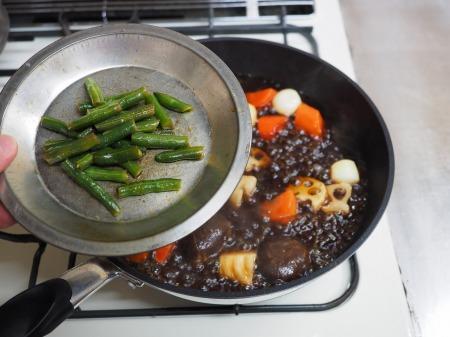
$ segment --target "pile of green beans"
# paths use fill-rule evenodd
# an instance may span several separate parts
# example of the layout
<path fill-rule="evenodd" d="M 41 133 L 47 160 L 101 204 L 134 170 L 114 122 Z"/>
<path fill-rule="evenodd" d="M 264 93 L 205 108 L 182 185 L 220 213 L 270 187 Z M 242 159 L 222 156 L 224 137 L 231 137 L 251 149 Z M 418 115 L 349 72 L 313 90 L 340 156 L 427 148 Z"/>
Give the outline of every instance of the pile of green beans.
<path fill-rule="evenodd" d="M 114 216 L 118 216 L 121 212 L 119 204 L 109 192 L 98 182 L 107 181 L 121 184 L 117 189 L 117 197 L 121 198 L 144 195 L 150 193 L 177 191 L 181 189 L 181 179 L 165 178 L 150 180 L 133 180 L 141 177 L 144 170 L 140 161 L 149 149 L 154 150 L 161 149 L 166 150 L 155 154 L 156 163 L 171 163 L 183 160 L 201 160 L 204 156 L 204 146 L 190 146 L 188 137 L 184 135 L 177 135 L 174 130 L 175 124 L 168 110 L 183 114 L 194 110 L 191 105 L 165 93 L 156 92 L 152 93 L 141 87 L 130 91 L 108 96 L 104 94 L 101 88 L 93 78 L 87 77 L 84 83 L 89 100 L 77 105 L 77 110 L 85 115 L 68 122 L 49 116 L 43 116 L 40 124 L 43 128 L 66 137 L 62 139 L 47 139 L 42 146 L 42 158 L 50 165 L 60 164 L 61 169 L 77 184 L 97 200 Z"/>

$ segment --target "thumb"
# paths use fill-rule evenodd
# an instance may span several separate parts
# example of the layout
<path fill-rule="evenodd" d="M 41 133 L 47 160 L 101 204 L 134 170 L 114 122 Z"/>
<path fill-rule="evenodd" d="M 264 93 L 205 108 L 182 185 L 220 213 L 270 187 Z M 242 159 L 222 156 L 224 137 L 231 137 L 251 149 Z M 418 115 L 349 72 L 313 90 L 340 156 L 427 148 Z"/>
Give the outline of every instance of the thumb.
<path fill-rule="evenodd" d="M 11 136 L 5 135 L 0 135 L 0 172 L 3 172 L 10 164 L 14 159 L 17 153 L 17 144 L 15 140 Z"/>

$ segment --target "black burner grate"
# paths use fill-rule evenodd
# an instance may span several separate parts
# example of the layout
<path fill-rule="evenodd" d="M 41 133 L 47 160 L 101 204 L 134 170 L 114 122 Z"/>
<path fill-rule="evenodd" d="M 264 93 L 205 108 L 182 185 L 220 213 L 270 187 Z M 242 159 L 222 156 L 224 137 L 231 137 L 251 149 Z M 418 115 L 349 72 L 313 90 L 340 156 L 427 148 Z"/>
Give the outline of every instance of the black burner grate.
<path fill-rule="evenodd" d="M 329 310 L 342 304 L 354 294 L 359 282 L 359 269 L 356 256 L 352 256 L 348 261 L 350 265 L 350 281 L 344 292 L 334 299 L 326 303 L 312 304 L 266 305 L 243 305 L 168 307 L 140 309 L 96 310 L 83 310 L 79 308 L 72 314 L 71 319 L 91 318 L 158 316 L 170 316 L 220 314 L 269 313 L 294 312 L 316 312 Z M 220 26 L 215 24 L 213 7 L 208 12 L 208 25 L 202 26 L 194 26 L 172 27 L 170 28 L 187 35 L 206 35 L 212 38 L 216 35 L 237 34 L 252 34 L 277 33 L 282 34 L 285 45 L 287 43 L 288 33 L 302 34 L 309 43 L 313 54 L 318 55 L 318 46 L 312 34 L 313 27 L 300 27 L 288 24 L 286 18 L 288 14 L 286 6 L 280 5 L 279 22 L 274 24 L 250 24 L 230 26 Z M 72 27 L 64 15 L 58 17 L 59 26 L 46 29 L 37 29 L 32 27 L 27 29 L 11 30 L 8 41 L 30 41 L 39 36 L 62 36 L 78 31 Z M 0 239 L 20 243 L 36 243 L 38 246 L 34 255 L 29 278 L 29 287 L 35 286 L 42 256 L 46 248 L 46 244 L 30 234 L 9 234 L 0 231 Z M 76 262 L 77 254 L 70 253 L 68 259 L 68 268 L 72 268 Z M 12 76 L 16 69 L 4 69 L 0 71 L 0 76 Z M 135 12 L 130 21 L 139 22 L 139 15 Z"/>

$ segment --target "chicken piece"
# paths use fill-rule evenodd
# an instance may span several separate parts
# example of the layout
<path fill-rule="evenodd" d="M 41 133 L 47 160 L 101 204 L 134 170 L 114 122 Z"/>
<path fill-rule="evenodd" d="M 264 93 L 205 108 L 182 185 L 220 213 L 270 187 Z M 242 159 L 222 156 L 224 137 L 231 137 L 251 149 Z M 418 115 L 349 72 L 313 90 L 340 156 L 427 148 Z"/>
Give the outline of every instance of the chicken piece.
<path fill-rule="evenodd" d="M 271 163 L 271 159 L 267 153 L 262 150 L 258 148 L 252 147 L 250 152 L 250 156 L 245 169 L 246 172 L 257 171 L 261 169 L 267 168 Z"/>
<path fill-rule="evenodd" d="M 352 189 L 351 185 L 348 183 L 340 183 L 338 184 L 334 184 L 326 186 L 328 196 L 330 200 L 326 205 L 322 206 L 322 210 L 326 213 L 335 213 L 340 212 L 344 214 L 349 214 L 349 208 L 348 201 L 351 195 Z"/>
<path fill-rule="evenodd" d="M 326 200 L 327 195 L 327 191 L 325 185 L 320 181 L 314 178 L 308 177 L 298 177 L 298 185 L 290 185 L 288 188 L 294 191 L 297 199 L 303 202 L 310 201 L 314 212 L 316 212 L 319 210 Z"/>
<path fill-rule="evenodd" d="M 243 175 L 238 185 L 232 194 L 229 200 L 231 204 L 234 208 L 238 208 L 241 206 L 244 199 L 248 200 L 255 193 L 256 189 L 257 178 L 253 176 Z"/>
<path fill-rule="evenodd" d="M 342 159 L 332 164 L 330 169 L 333 182 L 338 183 L 346 183 L 353 184 L 358 183 L 360 179 L 358 169 L 354 161 L 347 159 Z"/>
<path fill-rule="evenodd" d="M 230 252 L 222 253 L 219 260 L 220 266 L 219 272 L 222 277 L 236 281 L 244 285 L 251 285 L 252 283 L 255 266 L 256 255 L 256 251 L 236 251 Z"/>
<path fill-rule="evenodd" d="M 310 257 L 307 249 L 302 243 L 295 239 L 284 237 L 274 238 L 264 242 L 258 249 L 257 266 L 258 270 L 269 280 L 273 282 L 277 280 L 289 281 L 297 278 L 304 274 L 310 268 L 311 264 Z"/>

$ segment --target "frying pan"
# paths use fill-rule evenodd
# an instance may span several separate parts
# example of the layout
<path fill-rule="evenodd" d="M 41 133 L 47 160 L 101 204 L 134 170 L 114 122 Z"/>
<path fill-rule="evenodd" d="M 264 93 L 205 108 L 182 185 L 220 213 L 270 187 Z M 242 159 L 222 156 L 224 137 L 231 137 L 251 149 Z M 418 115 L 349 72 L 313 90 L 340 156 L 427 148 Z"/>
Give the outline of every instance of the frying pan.
<path fill-rule="evenodd" d="M 246 303 L 270 299 L 291 292 L 332 269 L 350 257 L 362 244 L 375 228 L 385 209 L 392 189 L 394 170 L 394 159 L 392 145 L 388 131 L 379 112 L 371 101 L 358 85 L 337 69 L 317 57 L 293 48 L 269 42 L 250 39 L 223 38 L 203 41 L 206 46 L 222 58 L 235 74 L 248 74 L 247 79 L 244 84 L 246 91 L 261 88 L 261 78 L 270 79 L 284 87 L 292 87 L 300 90 L 301 94 L 320 102 L 321 110 L 334 137 L 345 155 L 365 164 L 368 182 L 368 200 L 366 212 L 361 223 L 361 229 L 352 244 L 329 265 L 306 276 L 276 287 L 238 292 L 207 292 L 163 284 L 138 271 L 121 258 L 95 258 L 80 266 L 67 272 L 59 278 L 44 283 L 13 298 L 0 309 L 0 321 L 10 322 L 9 336 L 23 336 L 24 334 L 12 334 L 19 324 L 26 331 L 36 330 L 29 336 L 40 336 L 50 331 L 72 312 L 73 308 L 102 285 L 117 277 L 123 277 L 137 285 L 148 285 L 180 297 L 200 302 L 218 304 Z M 18 307 L 28 309 L 22 314 L 12 311 Z M 41 306 L 33 306 L 29 303 L 45 303 Z"/>

